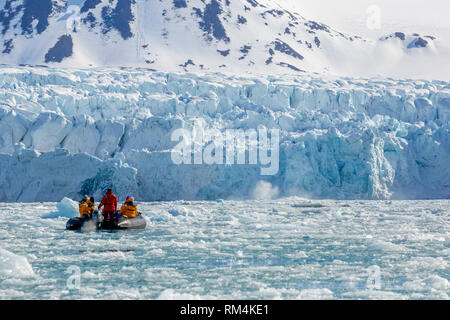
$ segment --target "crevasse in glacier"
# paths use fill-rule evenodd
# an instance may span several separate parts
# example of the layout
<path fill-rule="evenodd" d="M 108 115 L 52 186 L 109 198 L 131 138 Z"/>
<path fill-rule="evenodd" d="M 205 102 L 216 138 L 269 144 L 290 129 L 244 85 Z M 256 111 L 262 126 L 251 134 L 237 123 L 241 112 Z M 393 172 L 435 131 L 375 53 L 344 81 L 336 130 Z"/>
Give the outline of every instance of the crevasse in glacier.
<path fill-rule="evenodd" d="M 67 196 L 75 198 L 84 193 L 100 195 L 106 187 L 113 186 L 119 194 L 133 193 L 139 200 L 250 198 L 258 182 L 264 180 L 271 183 L 281 197 L 293 195 L 318 198 L 374 199 L 397 198 L 450 198 L 450 83 L 441 81 L 377 79 L 317 78 L 312 76 L 242 77 L 213 74 L 199 75 L 150 72 L 142 69 L 57 69 L 33 67 L 4 67 L 0 68 L 0 201 L 58 201 Z M 280 129 L 279 172 L 273 176 L 261 176 L 259 165 L 175 165 L 171 160 L 171 151 L 177 143 L 171 140 L 172 131 L 179 128 L 191 129 L 200 121 L 206 127 L 224 131 L 228 129 L 255 129 L 261 126 Z"/>

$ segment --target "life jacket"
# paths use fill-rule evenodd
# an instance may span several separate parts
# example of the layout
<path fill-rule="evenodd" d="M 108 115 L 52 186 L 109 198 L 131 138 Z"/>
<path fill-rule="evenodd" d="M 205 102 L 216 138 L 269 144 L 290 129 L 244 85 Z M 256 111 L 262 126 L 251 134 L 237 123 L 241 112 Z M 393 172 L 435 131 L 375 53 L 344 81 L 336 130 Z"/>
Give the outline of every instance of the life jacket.
<path fill-rule="evenodd" d="M 87 200 L 87 204 L 90 209 L 90 213 L 94 212 L 96 210 L 95 207 L 95 202 L 93 202 L 89 200 L 88 202 Z"/>
<path fill-rule="evenodd" d="M 115 195 L 111 193 L 106 193 L 106 194 L 103 198 L 99 206 L 99 208 L 103 206 L 104 206 L 103 212 L 115 212 L 117 209 L 117 199 Z"/>
<path fill-rule="evenodd" d="M 137 206 L 131 201 L 126 201 L 122 206 L 119 213 L 124 215 L 128 218 L 135 218 L 137 215 Z"/>
<path fill-rule="evenodd" d="M 83 215 L 90 214 L 91 212 L 91 211 L 90 207 L 89 207 L 87 202 L 83 201 L 81 201 L 79 205 L 79 209 L 80 217 L 83 217 Z"/>

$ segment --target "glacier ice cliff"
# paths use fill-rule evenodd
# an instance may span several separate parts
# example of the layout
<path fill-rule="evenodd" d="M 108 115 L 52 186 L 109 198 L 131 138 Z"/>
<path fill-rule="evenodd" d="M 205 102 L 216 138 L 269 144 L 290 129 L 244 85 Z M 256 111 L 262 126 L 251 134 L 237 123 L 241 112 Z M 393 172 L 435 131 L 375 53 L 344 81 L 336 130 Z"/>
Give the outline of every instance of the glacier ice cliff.
<path fill-rule="evenodd" d="M 278 189 L 279 196 L 295 195 L 316 198 L 361 199 L 450 198 L 450 83 L 442 81 L 348 78 L 303 76 L 254 76 L 242 77 L 219 74 L 181 74 L 154 72 L 143 69 L 58 69 L 39 67 L 14 67 L 0 66 L 0 201 L 58 201 L 67 196 L 74 198 L 86 193 L 99 197 L 106 187 L 112 186 L 122 196 L 133 194 L 138 200 L 211 199 L 244 198 L 251 197 L 256 186 L 262 179 Z M 171 140 L 171 133 L 178 128 L 192 129 L 199 121 L 206 127 L 224 131 L 228 129 L 255 129 L 261 126 L 280 129 L 280 159 L 278 175 L 261 177 L 259 165 L 175 165 L 171 159 L 171 151 L 177 143 Z"/>

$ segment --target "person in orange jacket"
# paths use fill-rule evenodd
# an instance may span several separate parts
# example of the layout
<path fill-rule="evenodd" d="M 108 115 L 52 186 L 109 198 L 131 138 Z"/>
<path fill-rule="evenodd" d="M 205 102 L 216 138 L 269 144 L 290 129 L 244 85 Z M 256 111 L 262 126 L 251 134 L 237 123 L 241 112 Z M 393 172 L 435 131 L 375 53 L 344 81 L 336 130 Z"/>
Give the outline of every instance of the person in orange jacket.
<path fill-rule="evenodd" d="M 138 213 L 137 209 L 137 205 L 134 204 L 134 198 L 129 196 L 126 199 L 119 212 L 119 215 L 123 215 L 127 217 L 128 218 L 134 218 L 136 217 Z"/>

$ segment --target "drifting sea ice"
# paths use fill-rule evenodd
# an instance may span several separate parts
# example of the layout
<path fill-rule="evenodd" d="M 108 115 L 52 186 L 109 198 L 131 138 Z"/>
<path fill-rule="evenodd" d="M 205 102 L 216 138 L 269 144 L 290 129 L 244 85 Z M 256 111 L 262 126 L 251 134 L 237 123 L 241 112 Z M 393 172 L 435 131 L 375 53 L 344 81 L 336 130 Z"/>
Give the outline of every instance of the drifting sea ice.
<path fill-rule="evenodd" d="M 0 299 L 270 299 L 449 299 L 449 283 L 449 231 L 450 200 L 422 201 L 312 201 L 299 198 L 288 198 L 278 200 L 193 202 L 187 201 L 138 203 L 148 222 L 147 229 L 140 231 L 79 233 L 65 230 L 69 201 L 65 200 L 61 203 L 0 204 Z M 79 274 L 79 288 L 72 280 Z"/>

